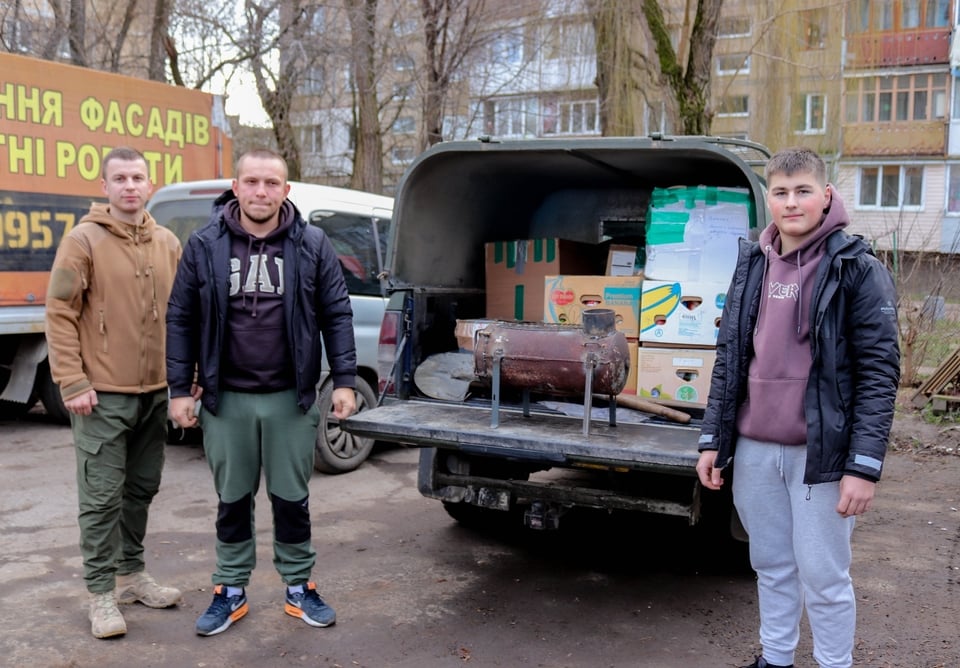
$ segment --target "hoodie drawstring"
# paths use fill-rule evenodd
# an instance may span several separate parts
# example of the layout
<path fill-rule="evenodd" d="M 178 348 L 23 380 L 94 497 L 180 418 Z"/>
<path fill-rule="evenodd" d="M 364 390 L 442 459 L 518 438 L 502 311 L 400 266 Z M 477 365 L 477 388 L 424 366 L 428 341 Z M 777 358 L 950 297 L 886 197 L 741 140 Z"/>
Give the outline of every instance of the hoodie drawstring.
<path fill-rule="evenodd" d="M 266 243 L 264 239 L 258 239 L 249 235 L 246 257 L 243 266 L 248 267 L 252 256 L 253 245 L 255 241 L 259 241 L 258 253 L 256 263 L 256 271 L 253 286 L 253 298 L 251 310 L 251 317 L 256 318 L 257 312 L 259 289 L 261 275 L 262 261 Z M 242 306 L 246 309 L 246 286 L 241 283 L 241 288 Z"/>
<path fill-rule="evenodd" d="M 799 291 L 797 301 L 797 334 L 799 338 L 801 330 L 802 308 L 803 286 L 803 274 L 800 261 L 800 255 L 798 252 L 796 256 L 797 271 L 799 279 Z"/>

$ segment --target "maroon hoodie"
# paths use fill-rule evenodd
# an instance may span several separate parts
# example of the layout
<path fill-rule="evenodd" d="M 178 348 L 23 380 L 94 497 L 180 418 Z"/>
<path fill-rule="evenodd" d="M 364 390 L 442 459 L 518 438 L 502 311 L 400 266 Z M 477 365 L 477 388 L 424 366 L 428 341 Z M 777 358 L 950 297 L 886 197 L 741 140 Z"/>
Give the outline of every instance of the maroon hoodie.
<path fill-rule="evenodd" d="M 739 434 L 759 441 L 802 446 L 807 442 L 807 428 L 804 410 L 804 397 L 811 364 L 810 311 L 818 265 L 825 252 L 826 239 L 831 233 L 848 225 L 849 219 L 842 201 L 834 190 L 831 205 L 819 228 L 802 246 L 784 255 L 780 255 L 781 241 L 779 229 L 771 224 L 761 232 L 759 244 L 766 258 L 757 323 L 753 334 L 754 354 L 749 364 L 747 396 L 738 413 L 737 426 Z"/>

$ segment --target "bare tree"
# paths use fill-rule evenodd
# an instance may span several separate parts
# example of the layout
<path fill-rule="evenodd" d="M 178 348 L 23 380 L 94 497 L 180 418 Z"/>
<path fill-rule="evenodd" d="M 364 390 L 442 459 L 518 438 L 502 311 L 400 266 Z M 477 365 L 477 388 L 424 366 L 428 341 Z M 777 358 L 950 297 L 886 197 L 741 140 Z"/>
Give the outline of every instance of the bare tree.
<path fill-rule="evenodd" d="M 422 105 L 422 150 L 443 140 L 443 119 L 446 100 L 453 75 L 462 72 L 466 59 L 489 41 L 489 32 L 481 31 L 485 5 L 484 0 L 419 0 L 424 31 L 425 59 L 423 67 L 426 82 Z"/>
<path fill-rule="evenodd" d="M 303 8 L 286 5 L 280 0 L 259 3 L 254 0 L 245 0 L 246 34 L 245 43 L 258 94 L 271 123 L 278 150 L 287 161 L 290 180 L 299 180 L 301 175 L 301 163 L 299 145 L 291 118 L 291 107 L 304 70 L 306 66 L 301 57 L 304 51 L 300 48 L 308 22 Z M 281 40 L 286 40 L 288 48 L 280 50 Z M 279 68 L 273 63 L 279 49 Z"/>

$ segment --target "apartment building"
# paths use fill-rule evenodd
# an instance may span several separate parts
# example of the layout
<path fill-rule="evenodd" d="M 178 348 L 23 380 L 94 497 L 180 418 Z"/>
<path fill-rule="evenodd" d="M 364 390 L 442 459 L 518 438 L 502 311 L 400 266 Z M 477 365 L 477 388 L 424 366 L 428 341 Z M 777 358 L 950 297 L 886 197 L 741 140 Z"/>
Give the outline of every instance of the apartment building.
<path fill-rule="evenodd" d="M 853 231 L 865 235 L 878 249 L 960 253 L 960 91 L 953 73 L 960 74 L 960 46 L 953 44 L 958 0 L 845 0 L 820 4 L 804 0 L 727 0 L 718 24 L 712 75 L 712 134 L 746 138 L 777 148 L 801 144 L 821 152 L 853 218 Z M 486 135 L 514 138 L 599 135 L 601 131 L 593 21 L 584 0 L 487 0 L 486 39 L 464 60 L 444 103 L 443 138 L 460 139 Z M 418 7 L 396 0 L 380 29 L 391 37 L 394 48 L 385 50 L 381 67 L 386 181 L 395 186 L 406 166 L 425 148 L 421 127 L 424 52 Z M 325 179 L 349 173 L 352 108 L 348 97 L 340 97 L 342 104 L 316 107 L 302 115 L 306 143 L 319 149 L 312 164 L 322 168 L 304 176 Z M 657 90 L 638 97 L 637 134 L 675 131 L 657 100 Z M 676 47 L 682 49 L 685 2 L 670 0 L 661 4 Z M 643 30 L 637 25 L 630 32 L 633 45 L 652 53 Z"/>

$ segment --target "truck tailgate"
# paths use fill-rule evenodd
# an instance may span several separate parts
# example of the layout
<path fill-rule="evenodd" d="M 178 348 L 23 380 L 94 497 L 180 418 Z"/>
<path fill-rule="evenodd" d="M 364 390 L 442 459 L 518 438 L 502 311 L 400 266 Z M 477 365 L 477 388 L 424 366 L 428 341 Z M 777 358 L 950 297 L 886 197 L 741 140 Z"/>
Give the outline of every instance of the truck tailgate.
<path fill-rule="evenodd" d="M 342 429 L 358 435 L 420 447 L 436 447 L 521 460 L 548 462 L 556 466 L 594 466 L 634 470 L 657 471 L 695 476 L 699 427 L 657 423 L 611 425 L 604 420 L 592 420 L 588 437 L 582 434 L 582 419 L 558 414 L 533 413 L 526 417 L 518 410 L 501 410 L 499 427 L 491 428 L 491 408 L 456 404 L 410 400 L 360 412 L 342 423 Z"/>

